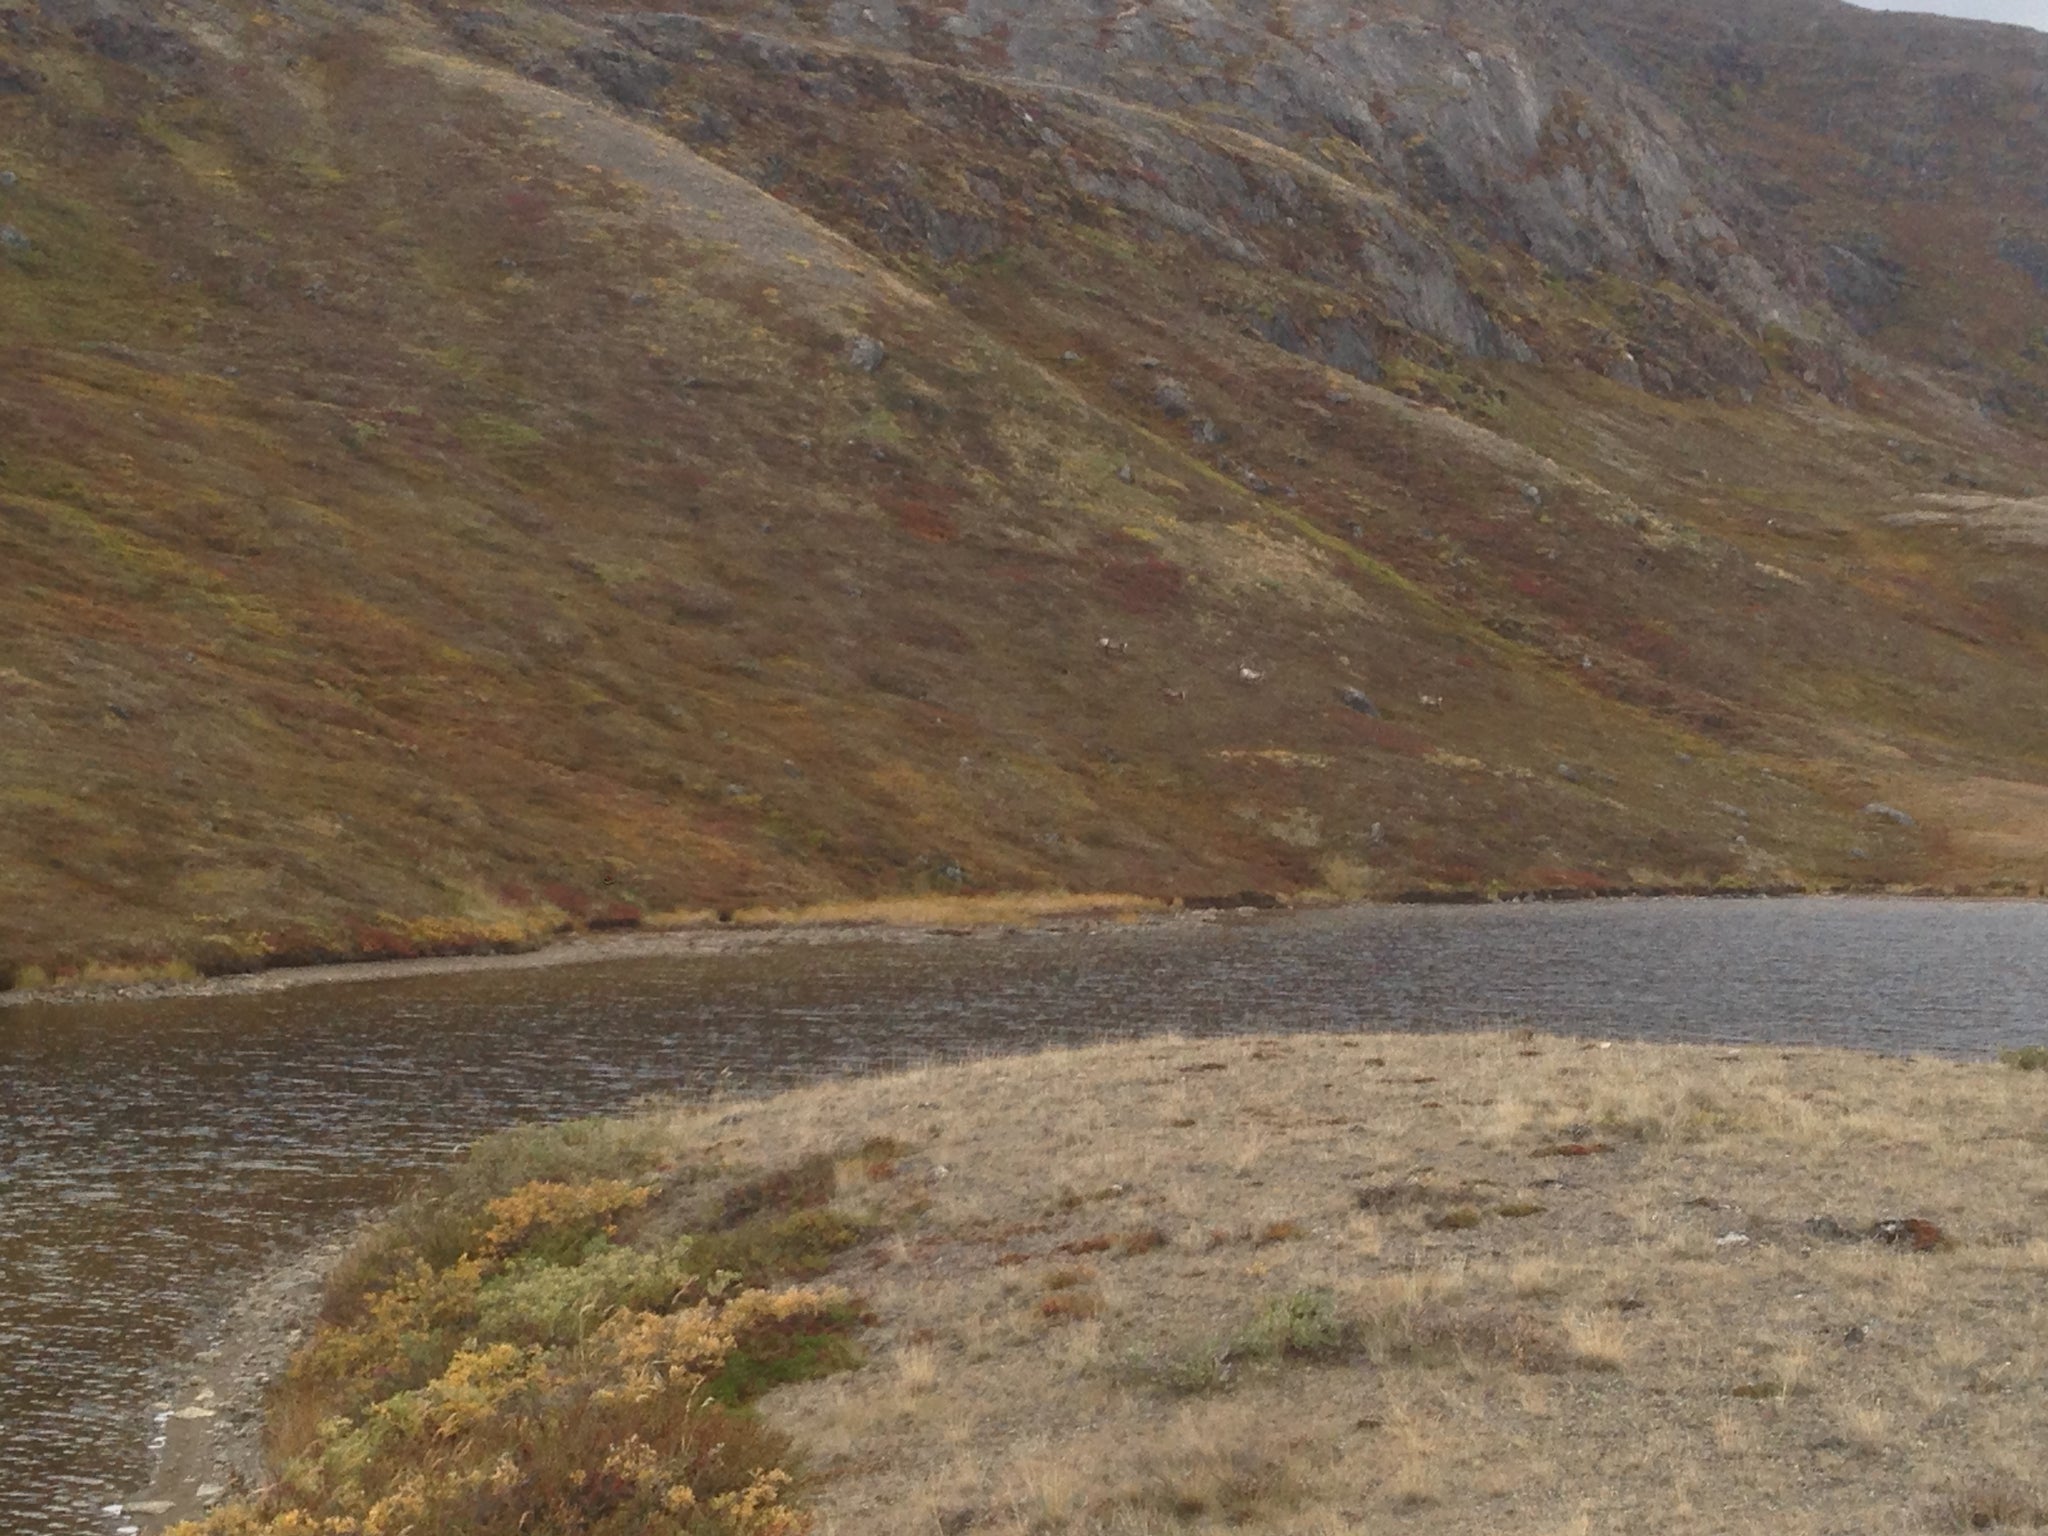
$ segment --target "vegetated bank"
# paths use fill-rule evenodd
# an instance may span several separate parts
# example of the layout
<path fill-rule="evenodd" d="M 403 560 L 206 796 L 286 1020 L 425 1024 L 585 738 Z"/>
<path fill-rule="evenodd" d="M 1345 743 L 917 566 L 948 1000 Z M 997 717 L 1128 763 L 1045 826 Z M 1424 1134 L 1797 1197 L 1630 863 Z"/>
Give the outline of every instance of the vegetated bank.
<path fill-rule="evenodd" d="M 1813 1051 L 1650 1046 L 1493 1034 L 1161 1040 L 943 1067 L 656 1115 L 501 1136 L 367 1237 L 333 1275 L 320 1326 L 269 1395 L 274 1486 L 179 1529 L 183 1536 L 438 1532 L 1331 1532 L 1425 1524 L 1430 1530 L 1941 1530 L 2048 1524 L 2037 1446 L 2047 1421 L 2048 1099 L 2038 1051 L 1976 1065 Z"/>
<path fill-rule="evenodd" d="M 1005 928 L 1133 921 L 1165 914 L 1173 903 L 1124 893 L 1039 892 L 847 901 L 787 909 L 753 908 L 679 912 L 607 924 L 581 924 L 559 920 L 489 933 L 445 936 L 440 942 L 354 949 L 344 946 L 248 953 L 231 964 L 203 969 L 187 962 L 135 964 L 90 962 L 54 974 L 32 966 L 10 975 L 0 967 L 0 1007 L 27 1001 L 208 996 L 410 974 L 448 973 L 507 966 L 530 968 L 662 955 L 721 953 L 778 942 L 827 942 L 855 937 L 903 942 Z M 1189 909 L 1284 905 L 1267 894 L 1246 892 L 1241 897 L 1185 903 Z"/>
<path fill-rule="evenodd" d="M 1179 917 L 1377 904 L 1451 906 L 1673 898 L 1728 899 L 1852 896 L 1924 899 L 2021 900 L 2048 897 L 2048 886 L 2015 880 L 1947 886 L 1792 882 L 1643 884 L 1590 882 L 1526 887 L 1425 884 L 1396 889 L 1375 902 L 1320 889 L 1282 895 L 1254 889 L 1168 899 L 1129 893 L 1022 892 L 898 897 L 797 906 L 686 911 L 605 923 L 536 920 L 516 927 L 351 947 L 346 941 L 280 950 L 251 950 L 223 963 L 88 961 L 51 972 L 37 966 L 0 970 L 0 1008 L 32 1001 L 89 1001 L 223 995 L 405 975 L 442 974 L 508 966 L 528 968 L 656 956 L 721 953 L 780 942 L 824 943 L 853 938 L 906 942 L 1007 929 L 1153 921 Z"/>

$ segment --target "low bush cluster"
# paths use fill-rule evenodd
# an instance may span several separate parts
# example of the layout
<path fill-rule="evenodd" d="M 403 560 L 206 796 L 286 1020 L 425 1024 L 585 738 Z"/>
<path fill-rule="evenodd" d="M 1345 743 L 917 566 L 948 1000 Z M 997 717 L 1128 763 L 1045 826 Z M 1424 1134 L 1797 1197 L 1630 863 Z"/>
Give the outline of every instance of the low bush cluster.
<path fill-rule="evenodd" d="M 790 1501 L 789 1445 L 748 1408 L 768 1387 L 853 1366 L 859 1310 L 842 1289 L 790 1282 L 820 1275 L 834 1255 L 862 1238 L 862 1226 L 824 1204 L 833 1193 L 813 1166 L 757 1181 L 738 1202 L 738 1224 L 710 1234 L 657 1234 L 658 1182 L 594 1175 L 608 1153 L 634 1165 L 640 1148 L 579 1146 L 575 1133 L 549 1132 L 528 1144 L 487 1145 L 441 1192 L 371 1238 L 338 1279 L 324 1322 L 274 1391 L 269 1426 L 279 1480 L 263 1493 L 176 1529 L 176 1536 L 398 1536 L 421 1532 L 497 1536 L 798 1536 L 810 1522 Z M 507 1187 L 498 1178 L 571 1167 L 582 1176 L 530 1178 Z M 620 1236 L 637 1223 L 643 1242 Z"/>

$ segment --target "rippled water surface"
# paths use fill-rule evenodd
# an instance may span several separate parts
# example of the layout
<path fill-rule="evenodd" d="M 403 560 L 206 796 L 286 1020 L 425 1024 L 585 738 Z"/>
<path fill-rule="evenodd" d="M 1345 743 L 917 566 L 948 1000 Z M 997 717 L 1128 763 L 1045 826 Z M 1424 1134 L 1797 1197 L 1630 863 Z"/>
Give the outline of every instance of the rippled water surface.
<path fill-rule="evenodd" d="M 1969 1055 L 2048 1037 L 2048 905 L 1788 901 L 1607 903 L 1552 907 L 1392 909 L 890 944 L 857 941 L 706 956 L 399 979 L 225 998 L 0 1010 L 0 1533 L 37 1536 L 105 1531 L 101 1510 L 148 1479 L 147 1406 L 194 1332 L 273 1253 L 377 1201 L 487 1128 L 620 1107 L 638 1096 L 766 1086 L 935 1056 L 1138 1033 L 1461 1027 L 1503 1024 L 1661 1039 L 1808 1042 Z"/>

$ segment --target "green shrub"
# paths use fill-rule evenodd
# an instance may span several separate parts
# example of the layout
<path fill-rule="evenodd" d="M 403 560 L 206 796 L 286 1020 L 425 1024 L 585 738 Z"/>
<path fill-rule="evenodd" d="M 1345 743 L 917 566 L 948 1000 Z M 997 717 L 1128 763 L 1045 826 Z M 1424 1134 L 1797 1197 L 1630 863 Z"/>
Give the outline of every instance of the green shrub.
<path fill-rule="evenodd" d="M 689 1261 L 692 1272 L 707 1280 L 720 1271 L 732 1272 L 748 1285 L 762 1285 L 778 1279 L 808 1279 L 827 1273 L 837 1255 L 861 1243 L 869 1231 L 858 1219 L 834 1209 L 807 1209 L 783 1216 L 756 1218 L 730 1230 L 700 1237 L 693 1246 Z"/>
<path fill-rule="evenodd" d="M 614 1245 L 602 1238 L 592 1241 L 579 1264 L 560 1265 L 533 1258 L 519 1258 L 483 1285 L 477 1299 L 477 1338 L 487 1342 L 562 1344 L 581 1339 L 606 1318 L 621 1309 L 662 1313 L 677 1304 L 685 1293 L 701 1289 L 699 1273 L 690 1261 L 691 1239 L 684 1238 L 649 1253 Z"/>
<path fill-rule="evenodd" d="M 2018 1071 L 2048 1071 L 2048 1046 L 2037 1045 L 2004 1050 L 2000 1052 L 1999 1060 L 2005 1065 Z"/>
<path fill-rule="evenodd" d="M 1340 1315 L 1334 1296 L 1325 1290 L 1301 1290 L 1270 1302 L 1238 1342 L 1238 1352 L 1255 1357 L 1307 1359 L 1327 1358 L 1343 1352 L 1354 1342 L 1355 1328 Z"/>

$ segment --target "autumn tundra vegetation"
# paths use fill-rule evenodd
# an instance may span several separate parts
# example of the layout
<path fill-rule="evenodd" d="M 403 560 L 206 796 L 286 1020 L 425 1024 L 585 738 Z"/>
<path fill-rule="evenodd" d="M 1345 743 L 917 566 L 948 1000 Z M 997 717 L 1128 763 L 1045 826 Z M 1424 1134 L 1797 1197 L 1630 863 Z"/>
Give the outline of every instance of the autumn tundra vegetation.
<path fill-rule="evenodd" d="M 0 0 L 0 985 L 186 977 L 313 961 L 531 947 L 573 933 L 848 901 L 1022 892 L 1383 897 L 1834 888 L 2035 891 L 2042 880 L 2048 271 L 2039 39 L 2019 31 L 1863 12 L 1825 0 L 1501 0 L 875 3 L 352 0 Z"/>
<path fill-rule="evenodd" d="M 1730 1530 L 1904 1532 L 2040 1528 L 2048 1515 L 2037 1444 L 2048 1392 L 2048 1185 L 2037 1061 L 1973 1064 L 1767 1048 L 1663 1047 L 1513 1034 L 1161 1040 L 970 1063 L 496 1137 L 366 1235 L 333 1276 L 322 1318 L 268 1403 L 273 1484 L 221 1507 L 180 1536 L 397 1536 L 401 1532 L 950 1533 Z"/>

